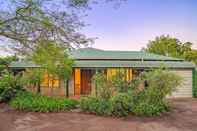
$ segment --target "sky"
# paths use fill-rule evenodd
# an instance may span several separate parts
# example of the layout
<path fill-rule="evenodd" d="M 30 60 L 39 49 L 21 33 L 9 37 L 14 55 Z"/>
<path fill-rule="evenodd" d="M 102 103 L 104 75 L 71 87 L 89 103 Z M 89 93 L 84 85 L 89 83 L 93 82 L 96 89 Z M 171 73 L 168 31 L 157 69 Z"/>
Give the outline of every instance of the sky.
<path fill-rule="evenodd" d="M 197 0 L 126 0 L 126 2 L 121 3 L 118 8 L 114 8 L 117 6 L 113 3 L 106 3 L 102 2 L 98 4 L 91 5 L 91 10 L 86 11 L 87 17 L 84 18 L 85 23 L 89 25 L 85 27 L 81 31 L 89 37 L 97 38 L 92 46 L 92 47 L 101 49 L 110 50 L 134 50 L 138 51 L 145 47 L 149 40 L 154 40 L 155 36 L 165 35 L 169 35 L 177 38 L 184 42 L 188 41 L 194 43 L 193 48 L 197 48 Z M 6 53 L 0 50 L 0 55 L 5 55 Z"/>
<path fill-rule="evenodd" d="M 145 47 L 149 40 L 153 40 L 156 36 L 165 35 L 169 35 L 177 38 L 184 42 L 189 41 L 194 43 L 194 48 L 197 48 L 197 0 L 127 0 L 127 2 L 123 2 L 118 8 L 114 8 L 115 5 L 111 3 L 106 4 L 97 4 L 93 5 L 91 10 L 88 11 L 88 15 L 85 19 L 86 23 L 90 24 L 82 30 L 87 36 L 92 37 L 98 37 L 92 47 L 103 49 L 112 50 L 141 50 L 142 47 Z"/>

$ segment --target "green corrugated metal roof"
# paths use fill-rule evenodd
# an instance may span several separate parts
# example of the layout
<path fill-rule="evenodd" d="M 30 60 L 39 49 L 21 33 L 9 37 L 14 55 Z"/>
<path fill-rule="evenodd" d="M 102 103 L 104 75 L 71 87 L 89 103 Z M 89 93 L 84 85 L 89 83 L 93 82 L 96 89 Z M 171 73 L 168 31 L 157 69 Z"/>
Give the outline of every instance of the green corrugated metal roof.
<path fill-rule="evenodd" d="M 142 60 L 140 59 L 147 60 L 162 60 L 177 61 L 181 61 L 182 59 L 175 58 L 159 55 L 148 53 L 140 51 L 111 51 L 103 50 L 92 48 L 80 48 L 82 49 L 75 50 L 71 52 L 71 56 L 75 59 L 82 59 L 103 60 L 112 60 L 116 59 L 121 60 Z"/>
<path fill-rule="evenodd" d="M 86 60 L 82 60 L 80 61 L 76 61 L 75 63 L 75 67 L 125 67 L 142 68 L 151 68 L 163 66 L 171 68 L 195 68 L 195 66 L 194 64 L 190 62 L 180 61 L 164 61 L 166 62 L 162 61 L 114 61 L 116 60 L 110 61 L 98 61 Z"/>
<path fill-rule="evenodd" d="M 12 63 L 8 66 L 11 68 L 36 68 L 41 67 L 37 65 L 32 62 L 22 61 L 18 61 L 16 62 L 10 62 Z"/>
<path fill-rule="evenodd" d="M 97 60 L 98 61 L 92 60 L 76 60 L 75 63 L 74 67 L 125 67 L 142 68 L 152 68 L 156 67 L 165 66 L 171 68 L 195 68 L 195 64 L 191 63 L 192 62 L 178 61 L 119 61 L 115 60 L 111 61 Z M 30 62 L 13 62 L 8 66 L 11 68 L 34 68 L 41 67 Z"/>
<path fill-rule="evenodd" d="M 152 54 L 138 51 L 107 51 L 91 48 L 83 48 L 71 52 L 71 56 L 75 59 L 75 66 L 73 67 L 140 67 L 138 68 L 158 67 L 162 65 L 166 66 L 170 68 L 194 68 L 195 66 L 193 63 L 184 61 L 181 59 Z M 39 67 L 39 66 L 31 62 L 26 62 L 23 61 L 19 62 L 12 62 L 9 67 L 12 68 L 22 68 L 35 67 Z"/>

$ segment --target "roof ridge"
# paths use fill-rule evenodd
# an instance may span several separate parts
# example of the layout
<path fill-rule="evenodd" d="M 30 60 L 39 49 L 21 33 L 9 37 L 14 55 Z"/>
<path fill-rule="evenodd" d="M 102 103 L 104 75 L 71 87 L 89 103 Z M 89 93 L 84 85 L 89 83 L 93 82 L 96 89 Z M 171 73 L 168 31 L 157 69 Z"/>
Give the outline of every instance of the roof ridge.
<path fill-rule="evenodd" d="M 106 51 L 101 49 L 90 47 L 85 47 L 83 48 L 79 48 L 75 50 L 82 50 L 89 49 L 101 51 Z"/>
<path fill-rule="evenodd" d="M 175 59 L 180 60 L 185 60 L 180 58 L 168 56 L 157 54 L 148 52 L 144 52 L 144 53 L 153 55 L 158 56 L 162 56 L 163 57 Z"/>
<path fill-rule="evenodd" d="M 167 58 L 175 59 L 180 60 L 185 60 L 183 59 L 174 57 L 162 55 L 148 52 L 142 51 L 131 51 L 127 50 L 123 51 L 124 50 L 120 51 L 122 50 L 103 50 L 105 51 L 114 52 L 118 51 L 116 52 L 128 52 L 141 53 L 148 54 L 152 55 L 159 56 Z"/>
<path fill-rule="evenodd" d="M 103 51 L 116 52 L 142 52 L 144 51 L 140 51 L 128 50 L 103 50 Z"/>

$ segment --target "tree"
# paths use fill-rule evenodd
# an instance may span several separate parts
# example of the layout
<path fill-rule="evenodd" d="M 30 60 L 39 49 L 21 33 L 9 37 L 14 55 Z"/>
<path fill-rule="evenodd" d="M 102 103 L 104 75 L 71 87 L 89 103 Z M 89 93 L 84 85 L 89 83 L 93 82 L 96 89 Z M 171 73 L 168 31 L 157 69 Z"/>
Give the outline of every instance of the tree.
<path fill-rule="evenodd" d="M 35 48 L 37 41 L 43 37 L 49 40 L 57 41 L 55 43 L 70 49 L 83 46 L 87 46 L 89 43 L 93 42 L 93 39 L 87 37 L 78 30 L 85 26 L 84 22 L 80 20 L 84 15 L 81 10 L 84 10 L 88 8 L 90 4 L 96 2 L 100 2 L 101 0 L 58 0 L 59 1 L 50 0 L 0 0 L 0 37 L 4 40 L 9 40 L 12 42 L 4 42 L 6 43 L 10 43 L 8 47 L 19 53 L 23 55 L 31 53 Z M 118 1 L 116 0 L 103 0 L 101 1 Z M 117 0 L 119 1 L 123 1 L 125 0 Z"/>
<path fill-rule="evenodd" d="M 30 58 L 30 60 L 34 61 L 35 63 L 39 65 L 43 68 L 46 69 L 49 74 L 56 76 L 60 77 L 58 78 L 66 79 L 69 77 L 72 69 L 73 61 L 68 55 L 65 48 L 62 47 L 57 44 L 53 41 L 45 40 L 40 40 L 38 45 L 35 49 L 35 50 Z"/>
<path fill-rule="evenodd" d="M 186 53 L 184 53 L 184 58 L 189 61 L 191 61 L 195 63 L 197 66 L 197 50 L 192 49 L 194 50 L 189 51 Z"/>
<path fill-rule="evenodd" d="M 0 57 L 0 72 L 4 71 L 3 70 L 7 69 L 9 64 L 13 61 L 15 61 L 19 59 L 15 56 L 7 56 L 5 57 Z"/>
<path fill-rule="evenodd" d="M 192 45 L 194 45 L 190 42 L 182 43 L 179 39 L 171 37 L 168 34 L 167 36 L 163 35 L 162 36 L 156 37 L 155 40 L 151 41 L 148 43 L 146 48 L 143 48 L 144 51 L 161 55 L 174 57 L 178 58 L 182 58 L 188 61 L 192 61 L 193 62 L 197 65 L 197 50 L 193 49 L 192 50 Z"/>
<path fill-rule="evenodd" d="M 9 1 L 0 0 L 1 5 L 0 14 L 0 35 L 3 40 L 7 39 L 11 41 L 10 47 L 16 51 L 25 54 L 29 53 L 34 49 L 36 44 L 38 40 L 44 37 L 47 39 L 54 40 L 56 41 L 56 43 L 68 48 L 78 47 L 82 45 L 86 45 L 91 39 L 86 38 L 86 36 L 79 32 L 79 29 L 84 26 L 84 23 L 79 20 L 79 16 L 72 10 L 68 12 L 68 6 L 78 8 L 76 7 L 81 7 L 86 5 L 88 1 L 86 0 L 62 0 L 58 1 L 48 0 L 7 0 Z"/>

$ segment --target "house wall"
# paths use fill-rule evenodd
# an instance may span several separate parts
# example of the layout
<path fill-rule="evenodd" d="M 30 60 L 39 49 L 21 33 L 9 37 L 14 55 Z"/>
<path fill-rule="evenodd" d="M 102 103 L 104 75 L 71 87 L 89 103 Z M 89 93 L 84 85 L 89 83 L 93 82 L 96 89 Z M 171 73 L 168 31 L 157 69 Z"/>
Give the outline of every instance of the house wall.
<path fill-rule="evenodd" d="M 51 88 L 52 87 L 41 86 L 41 91 L 39 92 L 43 95 L 50 96 L 66 96 L 66 86 L 64 82 L 64 80 L 60 80 L 60 86 Z M 33 92 L 37 92 L 37 88 L 31 87 L 29 87 L 25 88 L 29 91 Z"/>
<path fill-rule="evenodd" d="M 62 87 L 54 88 L 47 88 L 43 87 L 42 89 L 41 87 L 41 93 L 42 95 L 53 96 L 66 96 L 66 88 Z"/>
<path fill-rule="evenodd" d="M 183 80 L 182 79 L 182 84 L 179 86 L 175 92 L 173 92 L 171 96 L 168 97 L 172 98 L 185 97 L 192 97 L 192 88 L 193 90 L 192 85 L 192 69 L 174 69 L 171 71 L 181 76 Z M 74 95 L 74 76 L 70 78 L 69 83 L 69 97 L 75 96 Z M 92 94 L 95 94 L 95 88 L 93 82 L 92 85 Z"/>
<path fill-rule="evenodd" d="M 75 96 L 74 95 L 74 76 L 72 75 L 71 79 L 70 77 L 68 84 L 69 82 L 69 86 L 68 89 L 69 87 L 68 94 L 69 92 L 69 97 Z"/>
<path fill-rule="evenodd" d="M 69 97 L 76 96 L 74 95 L 78 96 L 81 95 L 81 90 L 82 86 L 81 88 L 82 80 L 83 80 L 82 77 L 81 72 L 82 74 L 82 70 L 87 70 L 85 71 L 92 70 L 93 70 L 93 74 L 94 73 L 99 70 L 99 71 L 103 71 L 104 73 L 106 70 L 107 79 L 111 79 L 112 77 L 113 76 L 120 72 L 125 73 L 125 79 L 127 80 L 131 80 L 133 76 L 133 75 L 132 71 L 133 72 L 132 68 L 99 68 L 101 69 L 97 68 L 91 69 L 89 68 L 85 69 L 77 68 L 73 68 L 73 72 L 72 76 L 69 81 Z M 95 85 L 92 81 L 91 86 L 91 94 L 93 94 L 94 95 L 96 91 L 95 90 Z"/>
<path fill-rule="evenodd" d="M 172 93 L 171 97 L 170 95 L 171 98 L 184 97 L 192 97 L 192 93 L 193 95 L 192 90 L 193 89 L 192 86 L 193 86 L 192 81 L 193 81 L 192 78 L 193 80 L 192 73 L 192 69 L 182 70 L 178 69 L 180 70 L 176 69 L 178 70 L 172 70 L 172 71 L 181 76 L 183 80 L 182 79 L 182 84 L 178 87 L 176 91 Z"/>
<path fill-rule="evenodd" d="M 41 88 L 41 93 L 45 95 L 52 96 L 66 96 L 66 89 L 65 85 L 64 80 L 60 80 L 60 86 L 59 87 L 51 88 Z"/>

